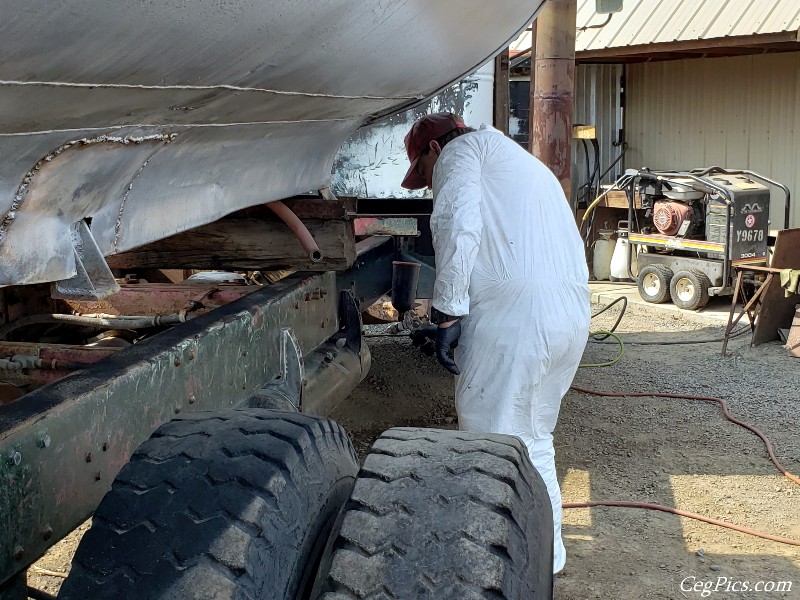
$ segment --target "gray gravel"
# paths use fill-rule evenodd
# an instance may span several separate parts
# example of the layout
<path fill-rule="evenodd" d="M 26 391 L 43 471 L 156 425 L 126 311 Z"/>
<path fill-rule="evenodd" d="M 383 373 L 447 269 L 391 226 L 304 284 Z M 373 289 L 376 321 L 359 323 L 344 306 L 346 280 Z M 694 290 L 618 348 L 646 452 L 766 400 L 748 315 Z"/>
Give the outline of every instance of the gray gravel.
<path fill-rule="evenodd" d="M 724 420 L 717 404 L 694 401 L 650 398 L 620 399 L 589 396 L 572 392 L 565 399 L 556 435 L 557 458 L 566 500 L 620 500 L 649 502 L 675 507 L 777 535 L 800 539 L 800 487 L 780 475 L 768 459 L 762 442 L 750 432 Z M 750 349 L 750 334 L 737 337 L 729 343 L 730 357 L 721 356 L 721 342 L 690 345 L 635 345 L 644 341 L 670 342 L 722 338 L 724 325 L 694 313 L 676 313 L 649 306 L 630 305 L 618 331 L 626 344 L 624 359 L 610 368 L 580 369 L 574 384 L 604 391 L 652 392 L 722 397 L 733 415 L 757 427 L 771 439 L 779 459 L 790 472 L 800 474 L 800 415 L 798 363 L 777 342 Z M 582 527 L 577 513 L 566 516 L 565 534 L 575 536 L 566 546 L 572 557 L 560 580 L 558 599 L 593 597 L 585 591 L 585 575 L 593 572 L 600 598 L 684 598 L 678 584 L 685 577 L 794 581 L 794 591 L 785 595 L 748 592 L 714 594 L 714 598 L 800 598 L 800 549 L 763 540 L 665 514 L 625 509 L 593 508 L 590 528 Z M 615 356 L 616 346 L 589 342 L 583 361 L 601 362 Z M 593 321 L 594 330 L 611 327 L 618 314 L 616 306 Z M 588 474 L 589 486 L 571 485 L 569 471 Z M 637 564 L 633 576 L 623 565 Z"/>

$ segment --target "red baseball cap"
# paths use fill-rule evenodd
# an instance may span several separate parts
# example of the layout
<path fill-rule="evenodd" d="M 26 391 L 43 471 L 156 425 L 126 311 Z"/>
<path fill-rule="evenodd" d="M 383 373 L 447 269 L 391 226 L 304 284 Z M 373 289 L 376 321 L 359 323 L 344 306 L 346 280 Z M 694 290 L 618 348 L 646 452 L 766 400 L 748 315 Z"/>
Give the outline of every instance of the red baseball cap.
<path fill-rule="evenodd" d="M 404 189 L 423 189 L 427 184 L 417 172 L 417 164 L 420 157 L 431 141 L 435 140 L 456 129 L 467 127 L 462 119 L 455 114 L 442 112 L 424 116 L 414 123 L 404 140 L 406 151 L 411 164 L 401 184 Z"/>

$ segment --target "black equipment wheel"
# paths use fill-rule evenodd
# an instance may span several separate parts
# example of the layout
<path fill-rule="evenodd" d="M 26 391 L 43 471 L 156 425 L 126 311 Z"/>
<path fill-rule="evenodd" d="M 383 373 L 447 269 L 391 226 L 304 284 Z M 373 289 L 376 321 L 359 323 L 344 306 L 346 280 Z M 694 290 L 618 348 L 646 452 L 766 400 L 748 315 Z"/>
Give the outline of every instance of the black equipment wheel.
<path fill-rule="evenodd" d="M 670 284 L 670 295 L 674 304 L 680 308 L 688 310 L 697 310 L 706 306 L 709 301 L 709 289 L 711 286 L 711 282 L 707 275 L 701 271 L 696 269 L 689 269 L 679 271 L 674 275 Z"/>
<path fill-rule="evenodd" d="M 646 301 L 652 303 L 664 303 L 670 300 L 670 284 L 673 277 L 673 271 L 665 265 L 661 264 L 653 264 L 645 266 L 641 269 L 637 277 L 638 290 L 641 297 Z"/>

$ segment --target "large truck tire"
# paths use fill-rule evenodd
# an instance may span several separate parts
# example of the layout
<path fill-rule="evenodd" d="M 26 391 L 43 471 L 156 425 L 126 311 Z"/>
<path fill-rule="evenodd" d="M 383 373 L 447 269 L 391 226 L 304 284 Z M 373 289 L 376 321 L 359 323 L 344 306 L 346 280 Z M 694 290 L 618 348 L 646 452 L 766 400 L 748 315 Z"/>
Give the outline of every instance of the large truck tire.
<path fill-rule="evenodd" d="M 207 413 L 195 413 L 163 425 L 132 456 L 95 512 L 92 526 L 81 541 L 59 598 L 72 600 L 125 599 L 300 599 L 309 597 L 317 566 L 334 525 L 351 492 L 359 467 L 348 436 L 336 422 L 300 414 L 258 409 L 230 410 Z"/>
<path fill-rule="evenodd" d="M 489 598 L 496 600 L 538 600 L 551 598 L 553 581 L 553 521 L 551 504 L 545 484 L 530 462 L 525 446 L 518 439 L 509 436 L 426 429 L 399 428 L 386 431 L 375 443 L 365 461 L 345 511 L 339 533 L 323 563 L 316 592 L 322 600 L 378 599 L 385 600 L 473 600 Z"/>

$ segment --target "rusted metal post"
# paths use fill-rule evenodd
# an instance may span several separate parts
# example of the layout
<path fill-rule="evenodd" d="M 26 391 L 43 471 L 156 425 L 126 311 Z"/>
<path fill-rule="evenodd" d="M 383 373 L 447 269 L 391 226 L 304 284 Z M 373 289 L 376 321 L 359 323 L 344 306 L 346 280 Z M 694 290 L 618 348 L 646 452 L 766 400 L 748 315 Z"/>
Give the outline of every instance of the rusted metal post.
<path fill-rule="evenodd" d="M 507 48 L 495 58 L 494 69 L 494 127 L 508 136 L 509 124 L 509 49 Z"/>
<path fill-rule="evenodd" d="M 552 170 L 561 183 L 568 200 L 571 193 L 570 173 L 571 169 L 571 138 L 572 124 L 577 0 L 548 0 L 536 21 L 535 61 L 532 69 L 530 134 L 531 138 L 531 151 Z"/>

